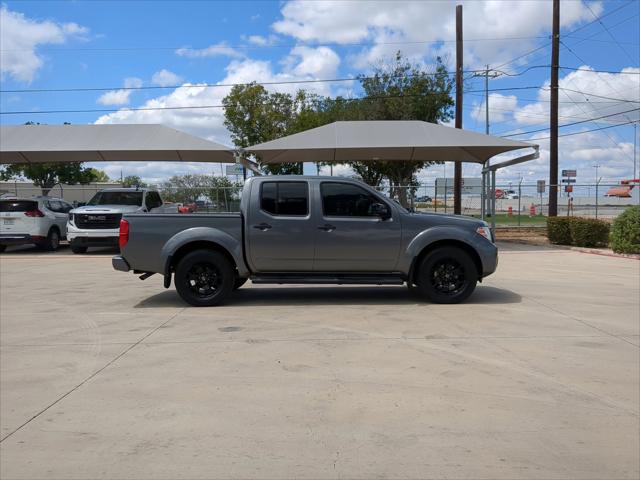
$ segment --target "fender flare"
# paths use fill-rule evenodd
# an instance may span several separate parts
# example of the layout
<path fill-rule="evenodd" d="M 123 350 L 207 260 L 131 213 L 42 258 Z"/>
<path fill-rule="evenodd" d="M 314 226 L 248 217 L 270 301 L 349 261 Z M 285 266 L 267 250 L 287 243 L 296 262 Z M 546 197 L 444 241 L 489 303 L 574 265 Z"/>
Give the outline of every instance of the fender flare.
<path fill-rule="evenodd" d="M 164 266 L 164 270 L 165 280 L 170 274 L 170 265 L 175 252 L 184 246 L 196 242 L 207 242 L 215 244 L 224 249 L 234 260 L 240 276 L 248 276 L 249 271 L 244 261 L 243 254 L 243 246 L 242 242 L 225 232 L 216 228 L 206 227 L 194 227 L 179 232 L 172 237 L 166 242 L 161 251 L 161 260 Z"/>
<path fill-rule="evenodd" d="M 471 250 L 475 253 L 480 264 L 482 268 L 482 260 L 475 245 L 469 241 L 469 231 L 455 226 L 434 226 L 421 232 L 412 239 L 404 252 L 405 258 L 410 259 L 410 267 L 408 271 L 408 279 L 413 278 L 414 271 L 417 265 L 417 261 L 423 251 L 431 245 L 440 241 L 453 241 L 465 244 Z M 481 267 L 480 272 L 483 272 Z"/>

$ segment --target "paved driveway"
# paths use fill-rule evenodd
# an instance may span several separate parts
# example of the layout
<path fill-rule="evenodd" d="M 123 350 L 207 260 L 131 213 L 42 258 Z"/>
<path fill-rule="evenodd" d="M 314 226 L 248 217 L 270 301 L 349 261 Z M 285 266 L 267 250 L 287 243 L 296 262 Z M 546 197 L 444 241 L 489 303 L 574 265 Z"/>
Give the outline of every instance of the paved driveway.
<path fill-rule="evenodd" d="M 157 275 L 144 282 L 111 269 L 109 253 L 79 256 L 66 253 L 42 254 L 28 249 L 0 256 L 0 477 L 5 478 L 373 478 L 636 478 L 640 475 L 639 322 L 640 261 L 561 250 L 503 245 L 498 272 L 487 280 L 464 305 L 446 306 L 425 304 L 401 287 L 243 287 L 227 306 L 204 309 L 185 307 L 172 289 L 165 292 Z"/>

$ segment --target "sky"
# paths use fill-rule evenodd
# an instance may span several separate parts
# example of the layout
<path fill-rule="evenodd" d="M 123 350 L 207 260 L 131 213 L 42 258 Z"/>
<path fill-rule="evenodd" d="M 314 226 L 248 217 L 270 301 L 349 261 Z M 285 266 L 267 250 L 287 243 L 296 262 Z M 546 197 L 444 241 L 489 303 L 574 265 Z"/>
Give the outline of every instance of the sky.
<path fill-rule="evenodd" d="M 548 116 L 551 13 L 552 3 L 547 0 L 391 1 L 134 1 L 48 1 L 10 1 L 0 4 L 0 123 L 21 124 L 30 121 L 51 124 L 159 123 L 230 146 L 221 103 L 233 83 L 288 82 L 266 86 L 271 91 L 293 92 L 302 87 L 323 95 L 359 96 L 358 83 L 348 79 L 370 72 L 380 59 L 392 57 L 398 49 L 412 61 L 430 69 L 436 56 L 443 56 L 451 72 L 455 69 L 455 4 L 463 4 L 465 90 L 463 128 L 485 132 L 484 70 L 488 64 L 492 73 L 489 83 L 490 133 L 539 144 L 542 151 L 538 160 L 501 170 L 499 183 L 523 178 L 525 184 L 548 178 Z M 605 182 L 633 177 L 634 163 L 634 123 L 640 119 L 640 0 L 604 1 L 561 0 L 560 110 L 559 168 L 578 170 L 578 183 L 595 182 L 596 169 Z M 135 174 L 155 184 L 177 173 L 222 173 L 220 164 L 130 163 L 95 163 L 113 178 Z M 434 177 L 452 176 L 453 165 L 429 167 L 418 174 L 421 181 L 432 182 Z M 464 164 L 464 177 L 480 174 L 477 166 Z M 350 175 L 349 167 L 337 166 L 333 173 Z M 305 165 L 305 173 L 315 173 L 314 165 Z M 311 83 L 294 83 L 304 80 L 337 80 Z"/>

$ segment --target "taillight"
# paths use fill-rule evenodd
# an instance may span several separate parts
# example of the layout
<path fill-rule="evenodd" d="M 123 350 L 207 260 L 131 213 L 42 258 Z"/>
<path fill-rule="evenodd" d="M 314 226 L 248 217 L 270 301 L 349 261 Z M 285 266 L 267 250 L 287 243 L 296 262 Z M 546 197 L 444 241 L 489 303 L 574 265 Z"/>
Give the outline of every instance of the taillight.
<path fill-rule="evenodd" d="M 119 247 L 121 248 L 125 246 L 128 242 L 129 238 L 129 222 L 126 220 L 122 219 L 120 220 L 119 239 Z"/>
<path fill-rule="evenodd" d="M 45 216 L 43 212 L 38 209 L 33 209 L 35 210 L 26 211 L 24 214 L 28 217 L 43 217 Z"/>

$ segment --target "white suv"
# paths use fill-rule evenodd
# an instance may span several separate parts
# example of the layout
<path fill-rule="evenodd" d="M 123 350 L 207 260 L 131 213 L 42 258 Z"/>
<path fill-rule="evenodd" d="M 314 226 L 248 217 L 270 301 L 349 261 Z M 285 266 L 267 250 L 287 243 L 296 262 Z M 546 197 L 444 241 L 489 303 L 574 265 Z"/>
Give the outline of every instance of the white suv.
<path fill-rule="evenodd" d="M 0 197 L 0 252 L 4 251 L 8 245 L 34 244 L 43 249 L 53 251 L 57 249 L 61 239 L 66 239 L 67 229 L 66 225 L 69 211 L 74 207 L 62 199 L 43 196 L 28 198 L 6 197 Z"/>

